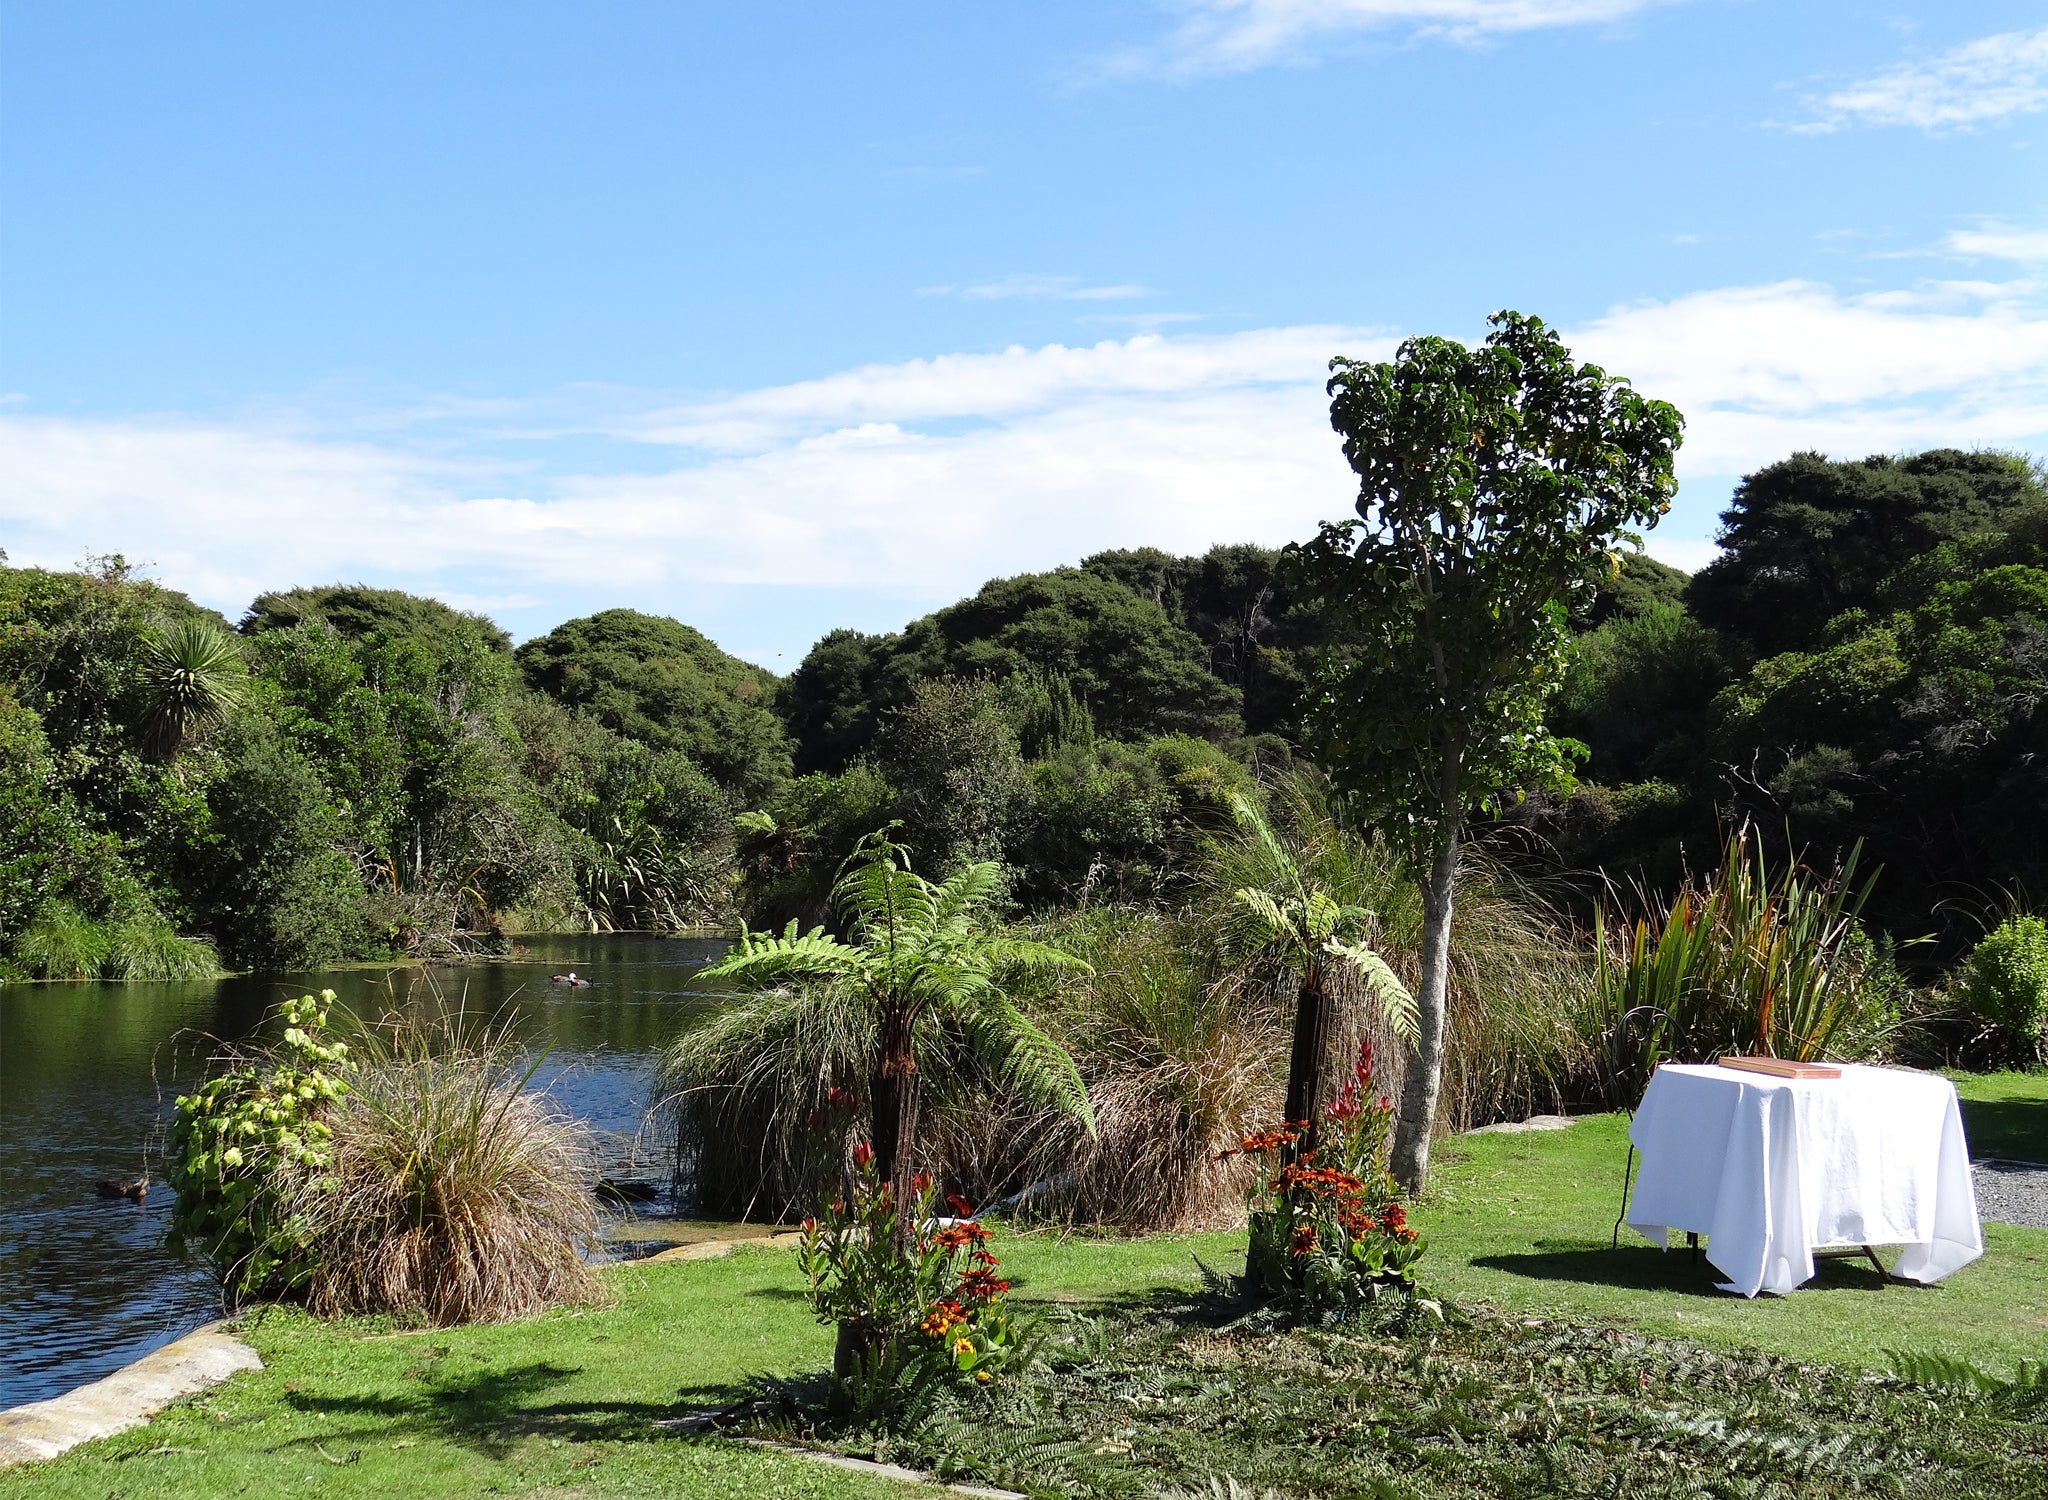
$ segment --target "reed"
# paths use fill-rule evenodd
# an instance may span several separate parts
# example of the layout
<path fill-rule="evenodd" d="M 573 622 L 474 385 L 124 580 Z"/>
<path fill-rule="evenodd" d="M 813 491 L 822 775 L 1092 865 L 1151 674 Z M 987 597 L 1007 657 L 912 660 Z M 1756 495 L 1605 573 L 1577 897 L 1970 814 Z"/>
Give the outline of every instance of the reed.
<path fill-rule="evenodd" d="M 44 901 L 14 941 L 14 957 L 19 966 L 34 977 L 58 980 L 83 980 L 97 977 L 108 953 L 108 937 L 104 930 L 69 903 L 54 898 Z"/>

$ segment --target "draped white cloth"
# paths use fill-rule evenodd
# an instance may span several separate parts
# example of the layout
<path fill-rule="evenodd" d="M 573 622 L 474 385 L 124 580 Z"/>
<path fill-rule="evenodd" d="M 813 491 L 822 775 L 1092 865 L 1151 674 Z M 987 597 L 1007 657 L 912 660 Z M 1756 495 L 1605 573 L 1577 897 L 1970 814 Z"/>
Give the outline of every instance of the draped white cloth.
<path fill-rule="evenodd" d="M 1729 1278 L 1721 1287 L 1745 1296 L 1788 1293 L 1815 1274 L 1814 1250 L 1865 1245 L 1903 1245 L 1893 1275 L 1933 1283 L 1982 1255 L 1983 1243 L 1958 1099 L 1952 1083 L 1934 1074 L 1848 1064 L 1837 1079 L 1792 1080 L 1707 1065 L 1666 1064 L 1655 1072 L 1629 1132 L 1643 1162 L 1626 1217 L 1630 1226 L 1661 1247 L 1671 1230 L 1705 1235 L 1707 1259 Z"/>

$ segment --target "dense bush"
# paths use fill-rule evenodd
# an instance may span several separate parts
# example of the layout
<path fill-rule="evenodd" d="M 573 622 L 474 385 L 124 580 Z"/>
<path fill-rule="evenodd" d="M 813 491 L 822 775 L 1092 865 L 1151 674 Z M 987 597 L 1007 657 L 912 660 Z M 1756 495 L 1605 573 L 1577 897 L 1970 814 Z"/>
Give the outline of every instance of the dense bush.
<path fill-rule="evenodd" d="M 2036 915 L 2018 915 L 2007 919 L 1977 943 L 1964 968 L 1959 989 L 1963 1003 L 1977 1020 L 1996 1030 L 2011 1053 L 2031 1062 L 2048 1063 L 2048 923 Z"/>

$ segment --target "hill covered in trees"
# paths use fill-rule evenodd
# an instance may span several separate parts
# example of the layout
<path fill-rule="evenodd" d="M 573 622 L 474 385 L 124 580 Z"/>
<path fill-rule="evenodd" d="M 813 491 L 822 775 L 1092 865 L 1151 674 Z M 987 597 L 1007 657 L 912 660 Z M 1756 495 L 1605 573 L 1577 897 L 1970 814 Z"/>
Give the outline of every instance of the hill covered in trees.
<path fill-rule="evenodd" d="M 569 621 L 517 648 L 489 619 L 396 591 L 333 585 L 263 595 L 233 624 L 109 558 L 72 573 L 0 568 L 0 951 L 14 973 L 155 973 L 210 966 L 286 967 L 361 956 L 462 951 L 516 928 L 673 927 L 820 916 L 831 872 L 859 835 L 896 818 L 925 862 L 1001 859 L 1017 908 L 1172 900 L 1192 834 L 1225 818 L 1228 793 L 1315 752 L 1301 728 L 1318 660 L 1350 643 L 1295 587 L 1282 552 L 1229 545 L 1192 558 L 1139 548 L 1002 580 L 887 635 L 832 631 L 785 681 L 730 656 L 686 623 L 619 609 Z M 1552 722 L 1588 747 L 1577 791 L 1522 805 L 1491 834 L 1512 859 L 1665 887 L 1713 856 L 1722 826 L 1747 815 L 1826 862 L 1858 841 L 1887 868 L 1871 914 L 1894 934 L 1967 942 L 1987 908 L 2048 888 L 2041 838 L 2048 815 L 2040 710 L 2048 678 L 2048 500 L 2038 468 L 2010 455 L 1940 451 L 1843 463 L 1802 453 L 1747 477 L 1723 517 L 1723 555 L 1696 578 L 1632 555 L 1583 614 Z"/>

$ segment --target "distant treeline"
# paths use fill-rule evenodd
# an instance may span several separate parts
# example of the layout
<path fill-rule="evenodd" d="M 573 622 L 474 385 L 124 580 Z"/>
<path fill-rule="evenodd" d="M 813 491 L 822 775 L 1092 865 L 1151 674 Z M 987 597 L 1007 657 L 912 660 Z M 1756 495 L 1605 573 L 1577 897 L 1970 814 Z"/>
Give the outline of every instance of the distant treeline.
<path fill-rule="evenodd" d="M 858 836 L 893 818 L 928 865 L 1000 859 L 1016 908 L 1173 901 L 1193 831 L 1217 823 L 1231 791 L 1315 752 L 1300 730 L 1317 654 L 1347 650 L 1343 634 L 1293 588 L 1283 553 L 1231 545 L 1188 559 L 1149 549 L 1101 553 L 1071 568 L 1004 579 L 891 635 L 832 631 L 786 681 L 727 655 L 687 624 L 621 609 L 570 621 L 516 649 L 489 619 L 399 592 L 338 584 L 264 595 L 234 624 L 107 557 L 70 574 L 0 567 L 0 958 L 9 972 L 59 976 L 301 966 L 347 958 L 466 951 L 518 929 L 679 927 L 820 918 L 832 871 Z M 1747 477 L 1724 516 L 1723 555 L 1697 577 L 1629 556 L 1586 614 L 1552 721 L 1590 751 L 1574 795 L 1531 799 L 1493 831 L 1506 855 L 1580 878 L 1556 884 L 1564 900 L 1585 899 L 1594 872 L 1662 888 L 1717 857 L 1720 827 L 1745 813 L 1825 862 L 1859 840 L 1886 869 L 1870 916 L 1900 939 L 1934 931 L 1952 952 L 1993 908 L 2041 899 L 2048 788 L 2037 717 L 2048 683 L 2048 498 L 2038 466 L 2007 454 L 1944 451 L 1844 463 L 1804 453 Z"/>

